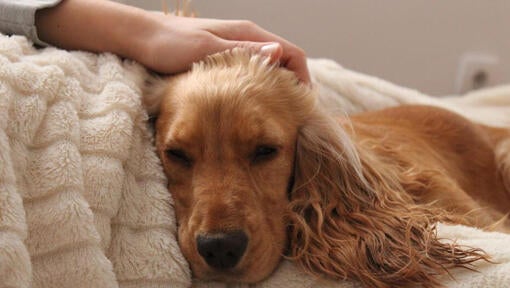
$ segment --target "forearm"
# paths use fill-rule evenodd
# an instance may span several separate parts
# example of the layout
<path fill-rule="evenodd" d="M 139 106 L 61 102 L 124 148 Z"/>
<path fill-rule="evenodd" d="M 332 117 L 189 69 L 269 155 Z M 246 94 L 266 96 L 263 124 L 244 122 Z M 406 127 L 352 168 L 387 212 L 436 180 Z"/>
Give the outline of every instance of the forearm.
<path fill-rule="evenodd" d="M 113 2 L 101 0 L 65 0 L 57 6 L 40 10 L 36 13 L 35 23 L 37 27 L 39 38 L 43 41 L 65 49 L 85 50 L 95 52 L 111 52 L 129 58 L 136 58 L 135 54 L 142 46 L 145 39 L 150 33 L 154 25 L 149 12 L 133 7 Z"/>

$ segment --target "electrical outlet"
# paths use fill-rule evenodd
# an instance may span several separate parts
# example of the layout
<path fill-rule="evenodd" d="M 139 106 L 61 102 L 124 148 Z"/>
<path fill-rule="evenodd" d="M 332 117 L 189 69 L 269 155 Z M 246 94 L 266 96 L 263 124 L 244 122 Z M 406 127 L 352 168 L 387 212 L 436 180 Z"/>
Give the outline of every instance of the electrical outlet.
<path fill-rule="evenodd" d="M 470 52 L 462 55 L 460 59 L 455 82 L 455 93 L 459 94 L 463 94 L 469 91 L 496 85 L 501 83 L 501 67 L 499 58 L 495 55 L 483 53 L 474 53 Z"/>

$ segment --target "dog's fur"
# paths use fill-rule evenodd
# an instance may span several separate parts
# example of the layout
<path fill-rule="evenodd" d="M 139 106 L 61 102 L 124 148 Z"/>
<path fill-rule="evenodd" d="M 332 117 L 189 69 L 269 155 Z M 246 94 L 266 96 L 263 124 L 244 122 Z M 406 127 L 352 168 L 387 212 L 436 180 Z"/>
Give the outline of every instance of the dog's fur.
<path fill-rule="evenodd" d="M 360 280 L 368 287 L 402 287 L 418 283 L 428 287 L 437 286 L 435 275 L 446 273 L 448 268 L 460 266 L 469 268 L 472 262 L 489 257 L 482 251 L 438 240 L 434 223 L 441 221 L 466 224 L 482 228 L 508 231 L 510 226 L 505 216 L 510 210 L 510 131 L 475 124 L 454 113 L 437 108 L 422 106 L 405 106 L 348 117 L 333 118 L 321 108 L 314 90 L 300 84 L 292 73 L 270 64 L 267 59 L 240 49 L 211 56 L 206 60 L 194 65 L 190 72 L 170 78 L 151 93 L 162 99 L 156 127 L 156 145 L 169 181 L 168 187 L 175 200 L 179 243 L 197 278 L 253 283 L 264 279 L 274 270 L 283 255 L 296 261 L 308 272 L 341 279 L 352 278 Z M 196 236 L 223 231 L 243 230 L 249 238 L 247 249 L 239 263 L 232 269 L 221 271 L 210 268 L 197 252 Z M 258 157 L 257 147 L 273 147 L 276 152 Z"/>

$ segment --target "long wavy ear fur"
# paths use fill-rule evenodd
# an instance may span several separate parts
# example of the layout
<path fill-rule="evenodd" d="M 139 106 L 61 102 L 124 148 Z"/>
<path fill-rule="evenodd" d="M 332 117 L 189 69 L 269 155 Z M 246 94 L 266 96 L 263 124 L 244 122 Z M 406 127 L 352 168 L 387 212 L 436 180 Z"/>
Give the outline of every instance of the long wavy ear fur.
<path fill-rule="evenodd" d="M 442 212 L 427 206 L 414 204 L 412 198 L 404 192 L 399 180 L 398 173 L 382 167 L 377 158 L 373 157 L 369 150 L 354 146 L 349 138 L 337 122 L 320 111 L 315 111 L 300 130 L 297 142 L 295 177 L 295 184 L 291 196 L 289 221 L 290 239 L 291 244 L 289 257 L 295 260 L 307 271 L 318 276 L 325 275 L 339 279 L 353 278 L 360 280 L 366 287 L 406 287 L 413 284 L 420 284 L 426 287 L 440 286 L 434 276 L 447 273 L 448 268 L 459 266 L 469 268 L 471 263 L 480 259 L 487 259 L 487 255 L 481 250 L 461 247 L 454 243 L 440 242 L 436 234 L 435 223 L 442 220 Z"/>

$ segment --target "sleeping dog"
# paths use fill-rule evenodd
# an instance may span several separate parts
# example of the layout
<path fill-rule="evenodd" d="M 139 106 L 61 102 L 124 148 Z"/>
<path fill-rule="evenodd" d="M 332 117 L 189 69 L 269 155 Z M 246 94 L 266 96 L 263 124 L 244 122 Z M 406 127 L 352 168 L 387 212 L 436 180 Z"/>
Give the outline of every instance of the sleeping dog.
<path fill-rule="evenodd" d="M 299 82 L 293 73 L 269 63 L 268 59 L 244 50 L 233 50 L 214 55 L 195 65 L 189 72 L 162 80 L 151 88 L 152 99 L 160 99 L 156 130 L 156 147 L 168 179 L 168 188 L 175 201 L 179 244 L 196 277 L 223 281 L 253 283 L 268 277 L 284 256 L 293 259 L 308 273 L 342 279 L 357 279 L 368 287 L 405 287 L 416 283 L 431 287 L 439 285 L 435 277 L 453 267 L 469 267 L 471 262 L 489 258 L 482 250 L 439 241 L 434 224 L 441 221 L 503 231 L 510 231 L 506 215 L 510 210 L 510 130 L 479 125 L 449 111 L 429 106 L 404 106 L 347 117 L 333 117 L 320 105 L 315 91 Z"/>

